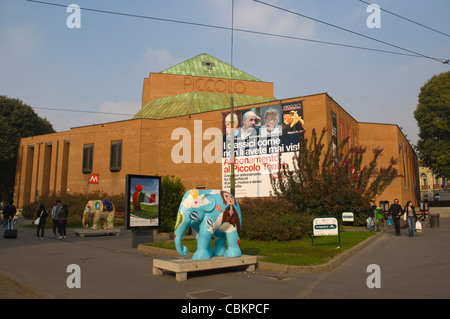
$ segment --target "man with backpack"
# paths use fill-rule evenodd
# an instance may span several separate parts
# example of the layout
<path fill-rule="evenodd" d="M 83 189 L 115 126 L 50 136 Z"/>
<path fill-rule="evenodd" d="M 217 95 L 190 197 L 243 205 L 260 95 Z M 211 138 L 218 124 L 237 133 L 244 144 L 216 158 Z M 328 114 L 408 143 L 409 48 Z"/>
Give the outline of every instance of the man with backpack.
<path fill-rule="evenodd" d="M 57 230 L 59 216 L 62 212 L 63 208 L 60 200 L 57 200 L 55 205 L 52 210 L 51 215 L 52 220 L 53 224 L 53 237 L 56 237 L 56 228 Z"/>

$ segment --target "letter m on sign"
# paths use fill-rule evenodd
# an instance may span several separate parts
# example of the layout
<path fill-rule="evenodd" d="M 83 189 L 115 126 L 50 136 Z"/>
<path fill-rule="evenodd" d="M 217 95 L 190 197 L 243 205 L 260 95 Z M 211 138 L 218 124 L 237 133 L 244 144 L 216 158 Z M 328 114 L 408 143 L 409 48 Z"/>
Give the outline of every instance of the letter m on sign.
<path fill-rule="evenodd" d="M 89 183 L 92 184 L 98 184 L 99 182 L 99 175 L 90 175 L 89 179 Z"/>

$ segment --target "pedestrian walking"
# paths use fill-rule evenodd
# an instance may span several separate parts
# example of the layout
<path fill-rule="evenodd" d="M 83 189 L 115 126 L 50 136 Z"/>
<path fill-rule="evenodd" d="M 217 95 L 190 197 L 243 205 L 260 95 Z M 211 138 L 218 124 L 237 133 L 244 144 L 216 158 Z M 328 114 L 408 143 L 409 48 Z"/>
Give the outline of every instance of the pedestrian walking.
<path fill-rule="evenodd" d="M 43 204 L 41 204 L 38 209 L 36 215 L 36 219 L 39 218 L 39 222 L 37 228 L 37 239 L 43 239 L 44 237 L 44 232 L 46 224 L 46 219 L 48 215 L 48 213 L 45 209 L 45 205 Z M 39 235 L 40 233 L 40 237 Z"/>
<path fill-rule="evenodd" d="M 66 232 L 67 218 L 69 213 L 68 208 L 69 207 L 65 204 L 63 205 L 62 206 L 62 210 L 59 215 L 58 218 L 58 231 L 59 235 L 58 239 L 65 239 L 66 237 Z"/>
<path fill-rule="evenodd" d="M 388 211 L 388 213 L 390 213 L 392 217 L 392 220 L 395 230 L 396 237 L 401 235 L 400 230 L 400 219 L 404 212 L 401 206 L 399 203 L 398 199 L 394 199 L 394 202 L 390 207 Z"/>
<path fill-rule="evenodd" d="M 381 207 L 376 207 L 375 212 L 375 219 L 376 231 L 380 230 L 379 229 L 379 225 L 380 221 L 383 221 L 383 228 L 384 226 L 384 222 L 383 218 L 384 218 L 383 214 L 382 209 Z"/>
<path fill-rule="evenodd" d="M 375 217 L 376 215 L 376 206 L 373 201 L 370 201 L 370 205 L 368 211 L 367 225 L 367 229 L 370 230 L 371 228 L 372 222 L 374 222 L 374 230 L 376 230 L 376 225 L 377 225 Z"/>
<path fill-rule="evenodd" d="M 409 235 L 411 237 L 413 236 L 416 222 L 417 222 L 417 217 L 414 206 L 413 207 L 412 201 L 408 201 L 406 205 L 404 210 L 406 215 L 408 227 Z"/>
<path fill-rule="evenodd" d="M 51 215 L 52 220 L 53 224 L 53 237 L 56 237 L 56 232 L 58 225 L 58 219 L 60 212 L 61 214 L 62 208 L 61 201 L 59 200 L 57 200 L 55 205 L 52 210 Z"/>

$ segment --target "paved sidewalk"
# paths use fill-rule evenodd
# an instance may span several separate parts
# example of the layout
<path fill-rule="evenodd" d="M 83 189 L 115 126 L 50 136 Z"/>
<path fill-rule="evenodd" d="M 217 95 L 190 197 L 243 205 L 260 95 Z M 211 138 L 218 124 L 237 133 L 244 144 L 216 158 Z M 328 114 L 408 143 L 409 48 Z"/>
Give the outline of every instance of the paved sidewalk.
<path fill-rule="evenodd" d="M 396 237 L 392 229 L 388 230 L 377 239 L 350 257 L 330 272 L 298 274 L 259 270 L 248 273 L 239 268 L 189 274 L 187 281 L 177 282 L 173 274 L 152 276 L 152 259 L 161 255 L 143 252 L 131 247 L 131 231 L 122 229 L 119 236 L 101 236 L 77 237 L 70 229 L 66 241 L 49 238 L 37 240 L 33 229 L 19 227 L 17 239 L 0 239 L 0 284 L 15 287 L 10 296 L 0 295 L 4 298 L 58 298 L 75 299 L 79 298 L 122 299 L 148 299 L 229 298 L 241 299 L 350 298 L 450 298 L 450 222 L 450 218 L 441 216 L 439 228 L 424 228 L 423 233 L 410 238 L 404 229 L 401 237 Z M 79 265 L 81 270 L 81 288 L 68 288 L 66 282 L 71 273 L 67 273 L 67 267 L 72 264 Z M 366 282 L 369 275 L 366 268 L 371 264 L 377 264 L 380 268 L 381 288 L 368 288 Z"/>

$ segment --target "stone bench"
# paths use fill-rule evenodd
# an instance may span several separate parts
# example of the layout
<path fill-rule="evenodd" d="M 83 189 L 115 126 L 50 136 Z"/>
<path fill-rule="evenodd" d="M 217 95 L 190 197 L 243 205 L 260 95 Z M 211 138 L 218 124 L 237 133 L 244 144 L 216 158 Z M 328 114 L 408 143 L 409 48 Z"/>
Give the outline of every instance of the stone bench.
<path fill-rule="evenodd" d="M 221 256 L 215 256 L 207 260 L 197 260 L 181 258 L 155 259 L 153 261 L 153 275 L 162 275 L 164 270 L 176 273 L 176 281 L 182 281 L 187 280 L 187 273 L 197 271 L 243 266 L 247 266 L 246 271 L 254 271 L 257 263 L 257 259 L 256 256 L 242 255 L 244 256 L 230 258 Z"/>
<path fill-rule="evenodd" d="M 82 237 L 92 235 L 113 235 L 118 236 L 120 233 L 120 229 L 95 229 L 83 228 L 81 229 L 74 229 L 74 233 L 80 237 Z"/>

